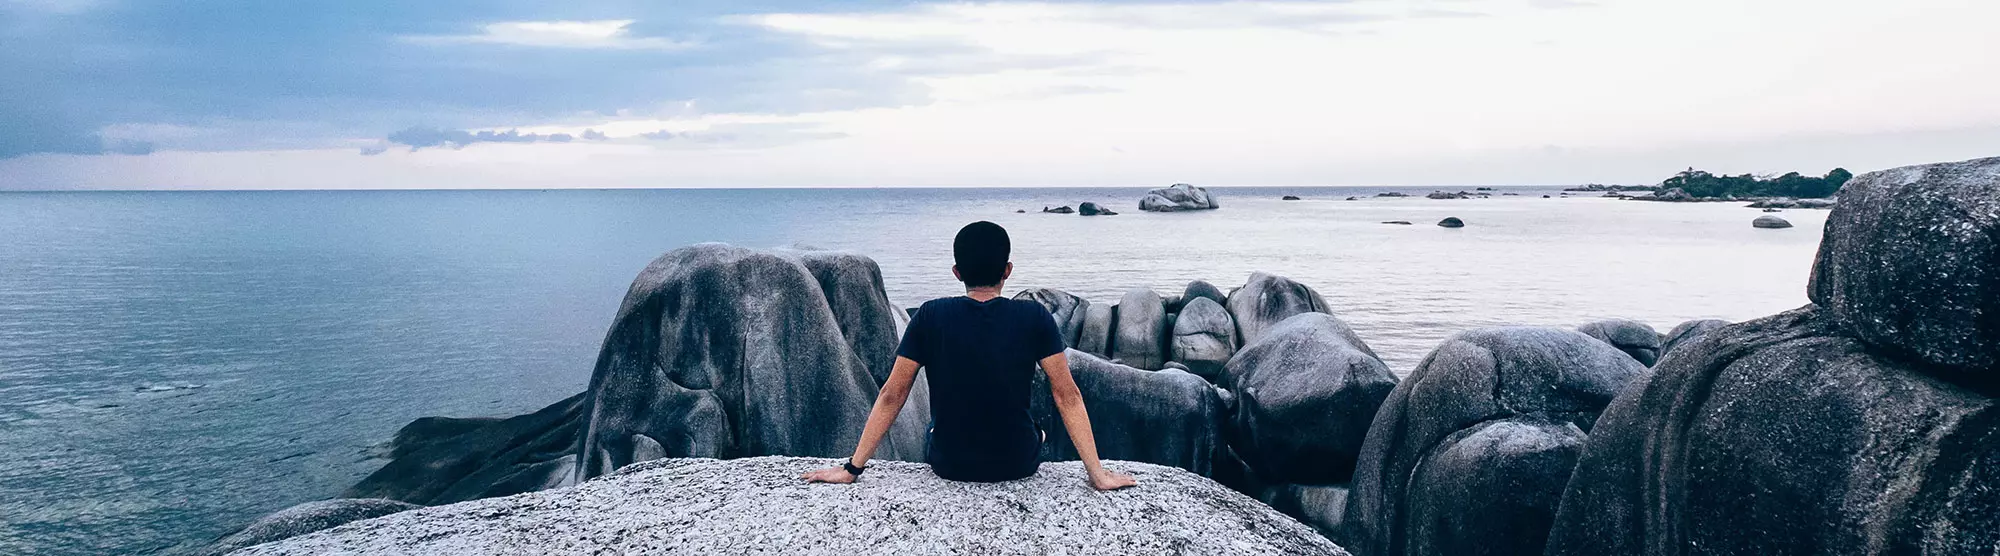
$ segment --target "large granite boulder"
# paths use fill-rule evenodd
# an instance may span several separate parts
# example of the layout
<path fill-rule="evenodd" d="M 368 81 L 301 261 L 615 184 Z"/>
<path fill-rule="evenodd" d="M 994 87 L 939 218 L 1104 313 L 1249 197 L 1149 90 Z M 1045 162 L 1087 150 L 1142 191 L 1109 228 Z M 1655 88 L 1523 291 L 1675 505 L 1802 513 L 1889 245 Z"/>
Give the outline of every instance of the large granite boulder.
<path fill-rule="evenodd" d="M 1809 307 L 1712 331 L 1673 351 L 1648 379 L 1634 385 L 1605 411 L 1586 443 L 1547 542 L 1552 556 L 1623 555 L 1993 554 L 2000 545 L 2000 406 L 1992 395 L 1926 376 L 1939 366 L 1875 354 L 1874 345 L 1854 339 L 1831 310 Z M 1897 260 L 1900 253 L 1877 253 L 1884 260 Z"/>
<path fill-rule="evenodd" d="M 1542 553 L 1556 508 L 1587 435 L 1572 422 L 1533 415 L 1521 415 L 1477 424 L 1448 436 L 1416 466 L 1406 496 L 1413 502 L 1408 508 L 1405 554 L 1505 556 Z"/>
<path fill-rule="evenodd" d="M 1471 546 L 1463 533 L 1532 525 L 1554 513 L 1558 499 L 1547 494 L 1559 491 L 1570 470 L 1561 456 L 1571 438 L 1566 425 L 1588 433 L 1599 412 L 1631 381 L 1645 375 L 1646 367 L 1608 344 L 1570 330 L 1534 327 L 1509 327 L 1465 331 L 1445 341 L 1397 386 L 1377 413 L 1361 449 L 1339 540 L 1360 553 L 1382 556 L 1430 554 L 1429 549 Z M 1505 554 L 1533 553 L 1538 544 L 1499 544 L 1538 539 L 1545 533 L 1535 529 L 1487 539 L 1486 553 Z M 1449 470 L 1482 469 L 1491 474 L 1450 478 L 1422 470 L 1427 465 L 1448 466 Z M 1505 500 L 1455 500 L 1465 493 L 1505 493 Z M 1484 502 L 1518 509 L 1510 514 L 1485 513 Z"/>
<path fill-rule="evenodd" d="M 333 499 L 304 503 L 263 517 L 240 530 L 217 540 L 199 553 L 205 556 L 220 556 L 246 547 L 283 540 L 340 526 L 349 523 L 420 508 L 420 506 L 397 501 L 380 499 Z"/>
<path fill-rule="evenodd" d="M 1186 184 L 1176 184 L 1169 187 L 1150 190 L 1140 201 L 1139 208 L 1145 211 L 1166 212 L 1214 209 L 1219 208 L 1219 203 L 1206 189 Z"/>
<path fill-rule="evenodd" d="M 1691 341 L 1706 333 L 1730 325 L 1728 321 L 1716 319 L 1698 319 L 1684 322 L 1676 326 L 1665 335 L 1661 352 L 1662 358 L 1677 346 Z"/>
<path fill-rule="evenodd" d="M 1136 288 L 1125 293 L 1118 306 L 1111 346 L 1112 356 L 1125 364 L 1149 370 L 1162 368 L 1166 360 L 1165 354 L 1167 327 L 1165 302 L 1158 293 L 1146 288 Z"/>
<path fill-rule="evenodd" d="M 1256 271 L 1251 275 L 1246 284 L 1229 295 L 1226 307 L 1237 322 L 1239 342 L 1246 345 L 1257 340 L 1265 330 L 1294 315 L 1310 312 L 1331 313 L 1329 304 L 1312 288 L 1284 277 Z"/>
<path fill-rule="evenodd" d="M 850 345 L 834 306 L 863 307 L 830 294 L 882 296 L 878 269 L 868 277 L 840 273 L 857 282 L 842 289 L 822 289 L 813 268 L 842 263 L 875 269 L 873 262 L 857 255 L 816 252 L 763 252 L 717 244 L 702 244 L 671 251 L 653 262 L 634 282 L 608 334 L 588 391 L 592 404 L 579 445 L 578 480 L 597 476 L 634 462 L 651 441 L 664 449 L 664 457 L 837 456 L 852 452 L 880 385 L 875 365 L 887 365 L 895 349 L 893 308 L 885 301 L 867 304 L 863 325 L 879 329 L 866 335 L 880 341 L 873 345 Z M 904 457 L 916 447 L 900 446 L 893 437 L 885 457 Z"/>
<path fill-rule="evenodd" d="M 1376 411 L 1399 382 L 1390 371 L 1343 322 L 1327 313 L 1302 313 L 1280 323 L 1257 340 L 1247 344 L 1226 366 L 1223 383 L 1237 395 L 1230 444 L 1261 481 L 1322 485 L 1346 482 L 1350 477 Z"/>
<path fill-rule="evenodd" d="M 1112 331 L 1116 318 L 1116 304 L 1092 304 L 1085 307 L 1083 320 L 1079 329 L 1076 349 L 1102 357 L 1110 357 L 1110 350 Z"/>
<path fill-rule="evenodd" d="M 1961 162 L 1908 167 L 1865 174 L 1850 181 L 1841 189 L 1840 201 L 1829 216 L 1809 288 L 1809 297 L 1855 336 L 1884 353 L 1937 365 L 1955 379 L 2000 387 L 2000 157 Z"/>
<path fill-rule="evenodd" d="M 1179 312 L 1175 320 L 1169 345 L 1169 359 L 1187 367 L 1189 371 L 1213 382 L 1218 380 L 1225 366 L 1235 352 L 1236 324 L 1222 305 L 1207 297 L 1196 297 Z"/>
<path fill-rule="evenodd" d="M 1059 290 L 1043 288 L 1035 288 L 1019 292 L 1013 298 L 1017 300 L 1032 300 L 1044 306 L 1054 318 L 1069 348 L 1077 346 L 1079 333 L 1084 327 L 1084 323 L 1090 303 L 1081 297 Z"/>
<path fill-rule="evenodd" d="M 1618 348 L 1642 364 L 1650 367 L 1656 363 L 1663 352 L 1663 344 L 1661 335 L 1649 325 L 1628 319 L 1609 319 L 1584 324 L 1577 327 L 1578 331 Z"/>
<path fill-rule="evenodd" d="M 391 445 L 391 462 L 350 489 L 345 498 L 383 498 L 430 505 L 529 492 L 574 484 L 636 462 L 667 457 L 737 457 L 775 454 L 833 456 L 851 451 L 893 358 L 903 315 L 883 294 L 879 268 L 864 256 L 824 251 L 758 251 L 717 244 L 704 244 L 674 250 L 656 260 L 636 278 L 605 340 L 588 391 L 531 414 L 502 420 L 422 419 L 405 428 Z M 920 380 L 880 454 L 885 459 L 921 459 L 928 412 L 927 384 Z"/>
<path fill-rule="evenodd" d="M 407 512 L 248 549 L 244 556 L 302 555 L 583 554 L 1128 554 L 1344 555 L 1344 551 L 1301 524 L 1248 497 L 1184 470 L 1140 463 L 1106 462 L 1109 468 L 1136 476 L 1141 486 L 1102 494 L 1086 486 L 1080 463 L 1049 463 L 1030 479 L 997 483 L 943 481 L 922 464 L 882 461 L 853 485 L 808 484 L 796 479 L 801 473 L 835 464 L 833 459 L 761 457 L 735 460 L 673 459 L 645 463 L 574 488 Z"/>
<path fill-rule="evenodd" d="M 1224 400 L 1220 391 L 1198 376 L 1178 370 L 1148 371 L 1114 363 L 1072 349 L 1067 352 L 1071 373 L 1086 404 L 1100 458 L 1144 462 L 1179 467 L 1207 477 L 1215 472 L 1217 453 L 1223 450 Z M 1046 436 L 1042 451 L 1043 461 L 1069 461 L 1078 457 L 1056 407 L 1045 376 L 1038 371 L 1030 406 L 1031 414 Z"/>

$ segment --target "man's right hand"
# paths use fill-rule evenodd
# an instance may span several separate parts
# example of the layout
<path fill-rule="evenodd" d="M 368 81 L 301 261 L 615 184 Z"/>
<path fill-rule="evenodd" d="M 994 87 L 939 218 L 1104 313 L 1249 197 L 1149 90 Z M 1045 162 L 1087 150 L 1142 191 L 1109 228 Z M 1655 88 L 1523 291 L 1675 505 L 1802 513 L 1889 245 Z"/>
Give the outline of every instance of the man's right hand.
<path fill-rule="evenodd" d="M 833 467 L 807 473 L 800 477 L 810 483 L 829 483 L 842 484 L 855 482 L 856 477 L 848 472 L 842 467 Z"/>
<path fill-rule="evenodd" d="M 1129 475 L 1108 471 L 1092 474 L 1090 481 L 1092 487 L 1100 491 L 1108 491 L 1137 486 L 1136 479 Z"/>

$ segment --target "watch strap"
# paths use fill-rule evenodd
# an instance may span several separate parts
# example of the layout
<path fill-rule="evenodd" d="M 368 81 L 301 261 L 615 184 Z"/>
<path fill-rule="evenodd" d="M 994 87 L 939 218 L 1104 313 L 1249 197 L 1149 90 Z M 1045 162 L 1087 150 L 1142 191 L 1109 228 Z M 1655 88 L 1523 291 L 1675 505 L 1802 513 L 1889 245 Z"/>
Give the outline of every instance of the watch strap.
<path fill-rule="evenodd" d="M 850 474 L 858 477 L 860 475 L 865 471 L 866 467 L 858 467 L 852 464 L 852 460 L 842 462 L 842 468 Z"/>

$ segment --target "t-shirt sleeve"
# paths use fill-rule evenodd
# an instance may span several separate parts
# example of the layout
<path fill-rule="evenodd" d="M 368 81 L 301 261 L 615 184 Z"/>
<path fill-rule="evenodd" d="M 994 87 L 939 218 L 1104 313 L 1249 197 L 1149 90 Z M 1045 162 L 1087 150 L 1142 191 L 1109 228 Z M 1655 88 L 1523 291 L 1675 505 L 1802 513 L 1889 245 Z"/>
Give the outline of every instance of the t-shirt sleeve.
<path fill-rule="evenodd" d="M 1047 310 L 1038 304 L 1035 304 L 1033 313 L 1039 318 L 1032 319 L 1038 323 L 1033 329 L 1031 341 L 1027 343 L 1035 349 L 1035 359 L 1039 360 L 1065 351 L 1067 343 L 1053 317 Z"/>
<path fill-rule="evenodd" d="M 917 362 L 921 364 L 929 362 L 929 358 L 926 328 L 929 322 L 924 318 L 925 312 L 920 308 L 911 318 L 897 350 L 897 355 Z"/>

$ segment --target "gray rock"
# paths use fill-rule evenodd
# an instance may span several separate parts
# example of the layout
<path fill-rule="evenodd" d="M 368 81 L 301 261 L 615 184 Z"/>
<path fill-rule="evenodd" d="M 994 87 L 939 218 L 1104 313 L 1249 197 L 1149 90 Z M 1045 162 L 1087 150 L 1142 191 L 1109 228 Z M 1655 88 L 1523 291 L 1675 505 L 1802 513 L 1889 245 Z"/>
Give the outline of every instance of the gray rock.
<path fill-rule="evenodd" d="M 1472 197 L 1472 194 L 1462 191 L 1456 193 L 1439 191 L 1433 191 L 1426 195 L 1426 198 L 1436 200 L 1468 199 Z"/>
<path fill-rule="evenodd" d="M 1207 297 L 1195 297 L 1178 315 L 1173 328 L 1169 352 L 1170 360 L 1182 364 L 1191 372 L 1213 382 L 1217 380 L 1236 349 L 1234 321 L 1222 305 Z"/>
<path fill-rule="evenodd" d="M 1360 553 L 1383 556 L 1427 554 L 1412 547 L 1433 546 L 1441 540 L 1412 538 L 1436 529 L 1418 529 L 1412 516 L 1440 516 L 1462 506 L 1440 507 L 1412 493 L 1448 491 L 1452 486 L 1416 482 L 1421 463 L 1449 442 L 1462 442 L 1468 435 L 1451 438 L 1482 423 L 1524 417 L 1573 424 L 1588 432 L 1597 415 L 1628 382 L 1646 375 L 1646 367 L 1607 344 L 1571 330 L 1535 327 L 1483 328 L 1461 333 L 1445 341 L 1394 389 L 1375 417 L 1361 449 L 1340 541 Z M 1539 484 L 1553 477 L 1566 477 L 1568 469 L 1540 469 L 1530 462 L 1497 461 L 1488 457 L 1483 464 L 1511 470 L 1507 476 L 1480 482 L 1509 481 L 1521 494 L 1559 490 L 1561 485 Z M 1448 518 L 1472 530 L 1492 530 L 1488 520 L 1508 520 L 1506 515 L 1472 514 Z M 1540 457 L 1530 450 L 1522 457 Z M 1542 532 L 1519 532 L 1532 537 Z"/>
<path fill-rule="evenodd" d="M 1992 554 L 2000 543 L 2000 405 L 1993 396 L 1926 376 L 1927 365 L 1878 356 L 1871 345 L 1852 339 L 1827 311 L 1810 305 L 1798 310 L 1714 330 L 1676 349 L 1647 379 L 1635 384 L 1605 411 L 1587 441 L 1550 533 L 1547 554 L 1554 556 L 1668 554 Z"/>
<path fill-rule="evenodd" d="M 1450 228 L 1461 228 L 1465 225 L 1463 221 L 1456 217 L 1446 217 L 1436 224 L 1441 227 Z"/>
<path fill-rule="evenodd" d="M 333 499 L 304 503 L 266 516 L 236 532 L 221 538 L 200 552 L 203 556 L 218 556 L 251 546 L 283 540 L 336 527 L 350 523 L 420 508 L 420 506 L 397 501 L 380 499 Z"/>
<path fill-rule="evenodd" d="M 1176 184 L 1169 187 L 1150 190 L 1139 204 L 1139 208 L 1146 211 L 1163 212 L 1216 209 L 1220 205 L 1206 189 L 1186 184 Z"/>
<path fill-rule="evenodd" d="M 1258 499 L 1280 512 L 1299 520 L 1328 538 L 1332 538 L 1340 529 L 1350 490 L 1346 485 L 1310 485 L 1282 484 L 1264 489 Z"/>
<path fill-rule="evenodd" d="M 1678 325 L 1665 335 L 1661 353 L 1663 357 L 1677 346 L 1689 342 L 1703 334 L 1728 325 L 1730 322 L 1717 319 L 1702 319 L 1684 322 Z"/>
<path fill-rule="evenodd" d="M 1857 337 L 1885 353 L 1939 365 L 1936 375 L 2000 388 L 2000 157 L 1961 162 L 1910 167 L 1863 174 L 1844 185 L 1838 205 L 1829 216 L 1809 289 L 1810 298 Z"/>
<path fill-rule="evenodd" d="M 879 268 L 864 256 L 820 251 L 758 251 L 704 243 L 664 254 L 637 277 L 606 338 L 588 391 L 528 415 L 501 420 L 418 420 L 399 434 L 389 450 L 394 459 L 347 491 L 347 498 L 385 498 L 429 506 L 571 485 L 639 461 L 668 457 L 787 454 L 832 456 L 850 452 L 894 355 L 901 313 L 883 295 Z M 880 455 L 886 458 L 921 459 L 924 422 L 929 420 L 927 386 L 920 380 Z"/>
<path fill-rule="evenodd" d="M 1118 213 L 1103 207 L 1093 202 L 1082 202 L 1077 209 L 1077 213 L 1084 216 L 1111 215 L 1117 215 Z"/>
<path fill-rule="evenodd" d="M 1409 513 L 1406 554 L 1502 555 L 1541 554 L 1562 493 L 1587 436 L 1573 423 L 1534 416 L 1517 416 L 1477 424 L 1448 436 L 1417 467 L 1408 492 Z"/>
<path fill-rule="evenodd" d="M 1084 318 L 1078 332 L 1078 341 L 1074 348 L 1101 357 L 1109 357 L 1112 331 L 1116 318 L 1116 305 L 1092 304 L 1085 307 Z"/>
<path fill-rule="evenodd" d="M 540 485 L 569 479 L 552 475 L 547 465 L 573 453 L 586 405 L 584 394 L 578 394 L 532 413 L 505 419 L 471 419 L 423 418 L 404 426 L 390 443 L 391 461 L 341 494 L 342 498 L 384 498 L 422 505 L 444 504 L 492 496 L 503 496 L 525 492 L 522 485 Z"/>
<path fill-rule="evenodd" d="M 1128 291 L 1119 302 L 1111 346 L 1112 357 L 1128 365 L 1144 369 L 1159 369 L 1165 362 L 1165 341 L 1167 336 L 1165 302 L 1157 293 L 1149 289 L 1137 288 Z"/>
<path fill-rule="evenodd" d="M 1383 221 L 1382 224 L 1403 225 L 1413 225 L 1413 223 L 1409 221 L 1397 220 L 1392 221 Z"/>
<path fill-rule="evenodd" d="M 1686 202 L 1696 200 L 1693 196 L 1687 193 L 1684 189 L 1676 187 L 1663 191 L 1654 193 L 1656 200 L 1672 202 Z"/>
<path fill-rule="evenodd" d="M 1800 199 L 1795 202 L 1796 208 L 1805 209 L 1829 209 L 1837 204 L 1837 200 L 1833 199 Z"/>
<path fill-rule="evenodd" d="M 1267 328 L 1295 315 L 1310 312 L 1331 313 L 1329 304 L 1313 289 L 1284 277 L 1255 271 L 1244 285 L 1230 294 L 1225 305 L 1238 325 L 1238 342 L 1244 346 L 1257 340 Z"/>
<path fill-rule="evenodd" d="M 880 384 L 874 375 L 893 357 L 895 322 L 873 262 L 857 255 L 822 252 L 762 252 L 716 244 L 702 244 L 671 251 L 653 262 L 635 281 L 608 334 L 588 391 L 593 404 L 581 440 L 577 480 L 592 478 L 630 464 L 632 434 L 643 434 L 661 442 L 671 457 L 741 457 L 765 455 L 838 456 L 852 451 Z M 912 457 L 916 447 L 898 446 L 893 439 L 884 457 Z M 860 335 L 840 327 L 844 319 L 874 329 Z M 845 283 L 827 289 L 820 276 L 837 276 Z M 848 337 L 872 338 L 869 345 L 849 344 Z M 831 266 L 864 267 L 871 272 L 826 269 Z M 850 296 L 883 297 L 880 301 L 854 302 Z M 842 319 L 842 310 L 864 314 Z"/>
<path fill-rule="evenodd" d="M 1290 195 L 1285 195 L 1280 199 L 1287 201 L 1297 201 L 1302 199 L 1298 196 Z"/>
<path fill-rule="evenodd" d="M 1135 475 L 1141 486 L 1103 494 L 1088 488 L 1079 463 L 1048 463 L 1032 478 L 1002 483 L 969 483 L 941 480 L 921 464 L 890 462 L 877 463 L 859 482 L 847 485 L 805 484 L 799 474 L 838 463 L 832 459 L 762 457 L 727 461 L 684 459 L 649 462 L 575 488 L 408 512 L 249 549 L 243 556 L 348 554 L 434 556 L 444 554 L 1114 554 L 1172 554 L 1340 555 L 1346 553 L 1306 526 L 1207 479 L 1177 469 L 1131 462 L 1107 462 L 1107 467 Z"/>
<path fill-rule="evenodd" d="M 1752 223 L 1753 227 L 1767 229 L 1781 229 L 1794 227 L 1790 222 L 1777 216 L 1766 215 L 1755 218 Z"/>
<path fill-rule="evenodd" d="M 1342 321 L 1326 313 L 1303 313 L 1285 320 L 1240 351 L 1225 367 L 1223 385 L 1237 394 L 1236 409 L 1232 420 L 1231 447 L 1260 479 L 1267 482 L 1326 485 L 1347 482 L 1376 411 L 1397 384 L 1397 378 Z"/>
<path fill-rule="evenodd" d="M 1661 335 L 1649 325 L 1627 319 L 1609 319 L 1584 324 L 1577 327 L 1578 331 L 1598 340 L 1609 344 L 1649 367 L 1655 364 L 1663 352 L 1663 344 Z"/>
<path fill-rule="evenodd" d="M 1174 307 L 1174 312 L 1180 312 L 1186 303 L 1190 303 L 1196 298 L 1207 298 L 1226 306 L 1229 296 L 1218 287 L 1204 280 L 1193 280 L 1185 288 L 1179 299 L 1181 305 Z"/>
<path fill-rule="evenodd" d="M 1043 213 L 1064 214 L 1071 214 L 1076 212 L 1074 209 L 1066 205 L 1052 208 L 1046 207 L 1042 210 Z"/>
<path fill-rule="evenodd" d="M 1090 304 L 1087 300 L 1064 291 L 1044 288 L 1035 288 L 1019 292 L 1013 298 L 1017 300 L 1031 300 L 1040 304 L 1052 314 L 1068 346 L 1075 347 Z"/>
<path fill-rule="evenodd" d="M 1173 466 L 1206 476 L 1214 473 L 1216 455 L 1223 450 L 1224 403 L 1217 389 L 1198 376 L 1177 370 L 1149 371 L 1109 362 L 1075 350 L 1067 351 L 1072 374 L 1086 404 L 1100 457 Z M 1047 434 L 1042 453 L 1043 461 L 1070 461 L 1078 457 L 1053 401 L 1044 375 L 1037 373 L 1030 410 L 1038 426 Z"/>

